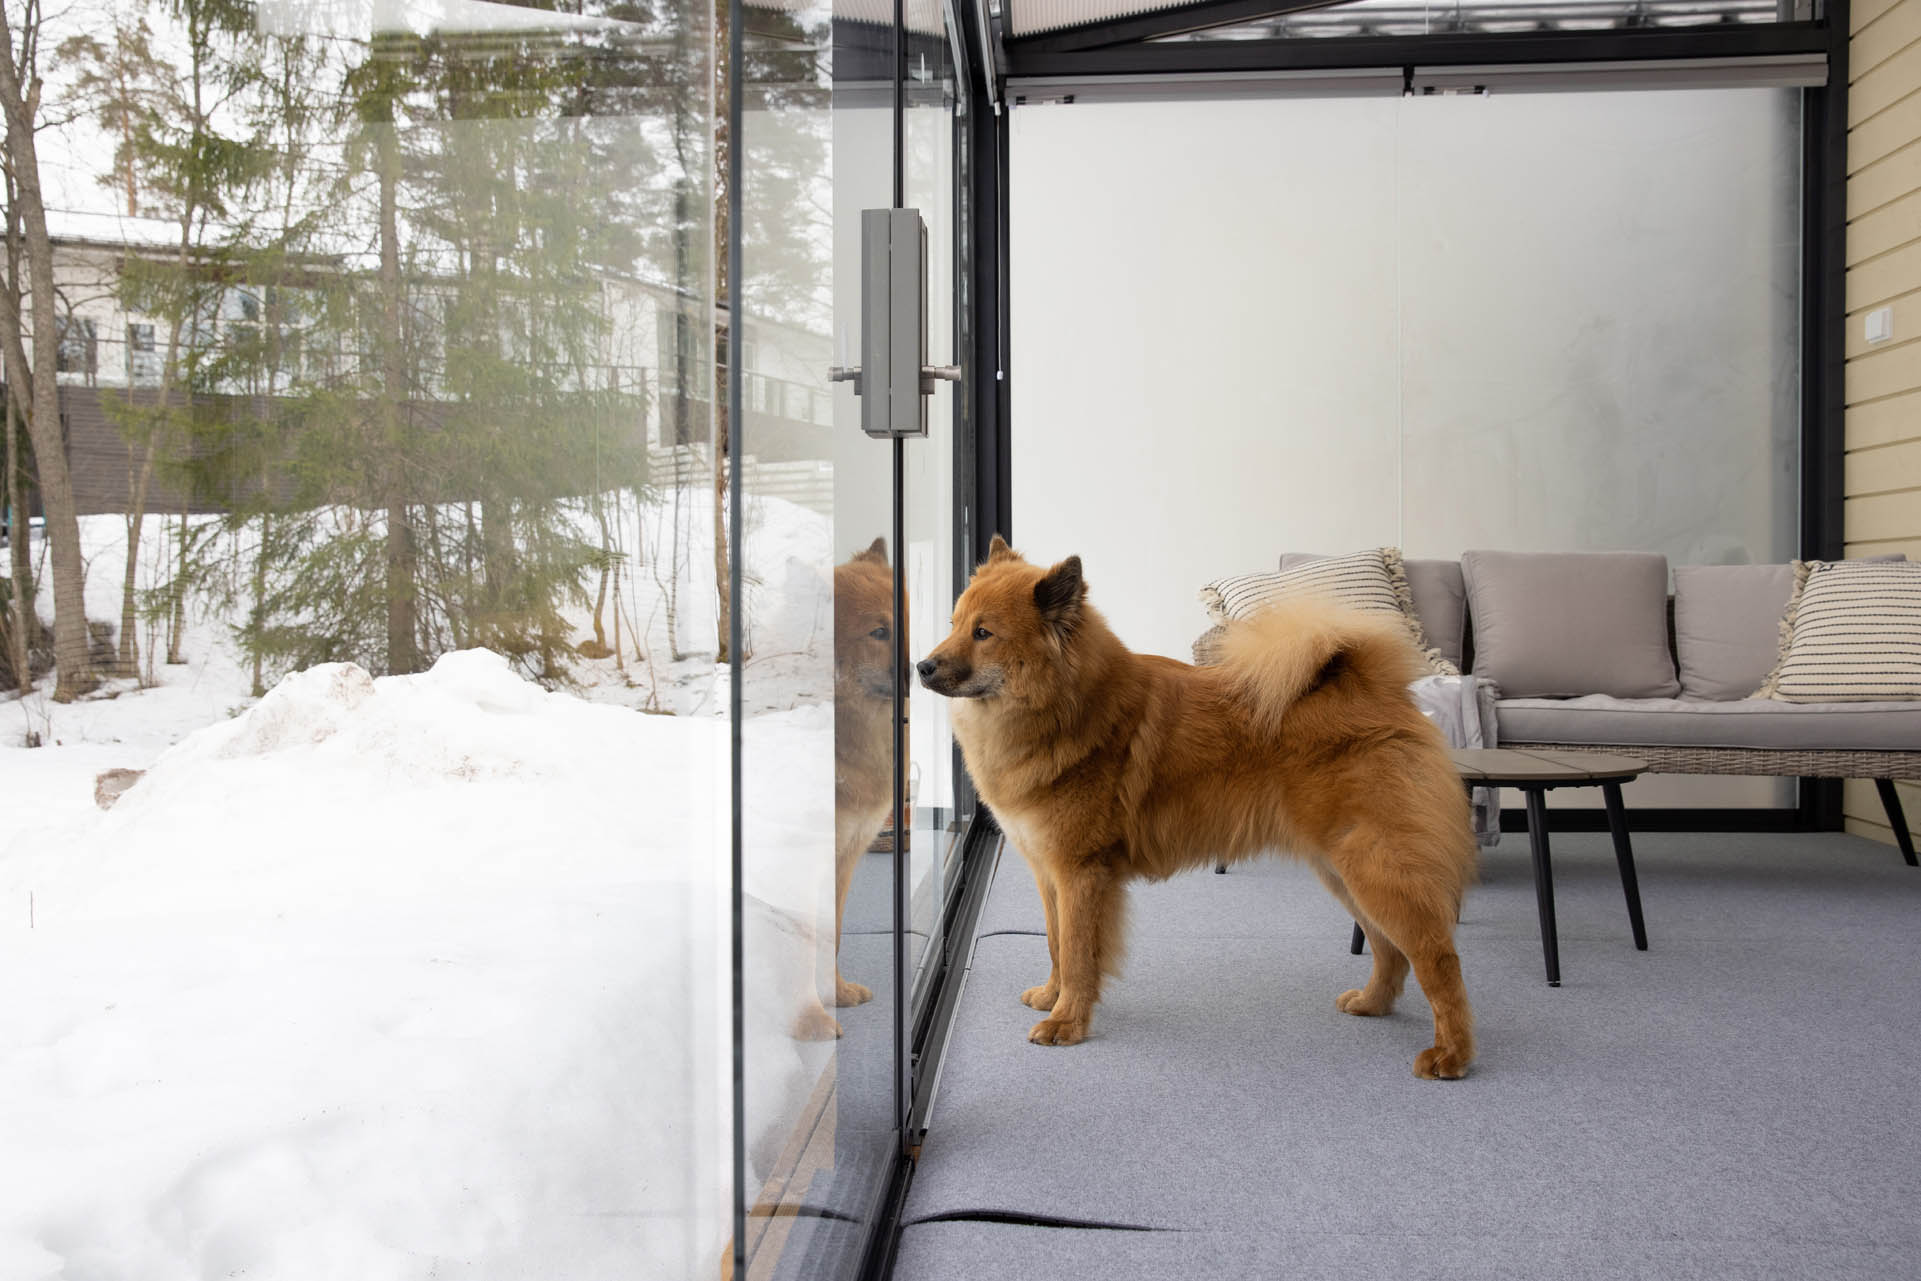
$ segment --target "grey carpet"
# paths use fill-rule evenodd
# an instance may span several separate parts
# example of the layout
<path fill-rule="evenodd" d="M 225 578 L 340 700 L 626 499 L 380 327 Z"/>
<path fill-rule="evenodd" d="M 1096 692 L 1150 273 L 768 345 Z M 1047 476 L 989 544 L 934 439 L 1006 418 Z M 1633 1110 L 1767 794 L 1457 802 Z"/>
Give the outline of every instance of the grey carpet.
<path fill-rule="evenodd" d="M 1368 961 L 1346 953 L 1347 920 L 1305 869 L 1278 860 L 1136 888 L 1128 973 L 1110 987 L 1089 1042 L 1066 1050 L 1030 1046 L 1019 990 L 1046 977 L 1046 947 L 1025 866 L 1010 850 L 990 898 L 904 1222 L 983 1213 L 1170 1229 L 1222 1274 L 1255 1258 L 1310 1271 L 1483 1275 L 1914 1275 L 1921 1270 L 1921 1230 L 1906 1209 L 1921 1163 L 1910 1073 L 1921 1052 L 1916 1003 L 1921 876 L 1888 847 L 1842 836 L 1643 834 L 1636 841 L 1652 951 L 1634 952 L 1607 837 L 1572 833 L 1555 839 L 1564 987 L 1544 985 L 1524 837 L 1490 851 L 1457 933 L 1482 1051 L 1474 1075 L 1460 1083 L 1417 1082 L 1408 1069 L 1431 1031 L 1425 1002 L 1413 986 L 1392 1018 L 1361 1020 L 1334 1011 L 1333 995 L 1363 979 Z M 1165 1275 L 1167 1235 L 930 1221 L 905 1233 L 900 1279 L 970 1276 L 998 1251 L 1046 1250 L 1046 1276 Z"/>
<path fill-rule="evenodd" d="M 894 1276 L 961 1281 L 1005 1281 L 1009 1278 L 1179 1279 L 1183 1281 L 1244 1281 L 1248 1278 L 1325 1278 L 1343 1281 L 1453 1281 L 1542 1281 L 1549 1278 L 1633 1277 L 1659 1281 L 1800 1281 L 1913 1276 L 1916 1259 L 1900 1248 L 1843 1243 L 1722 1242 L 1532 1238 L 1492 1250 L 1484 1239 L 1470 1236 L 1407 1238 L 1388 1226 L 1372 1236 L 1351 1237 L 1273 1230 L 1155 1232 L 1087 1231 L 981 1223 L 935 1222 L 909 1226 L 902 1235 Z"/>

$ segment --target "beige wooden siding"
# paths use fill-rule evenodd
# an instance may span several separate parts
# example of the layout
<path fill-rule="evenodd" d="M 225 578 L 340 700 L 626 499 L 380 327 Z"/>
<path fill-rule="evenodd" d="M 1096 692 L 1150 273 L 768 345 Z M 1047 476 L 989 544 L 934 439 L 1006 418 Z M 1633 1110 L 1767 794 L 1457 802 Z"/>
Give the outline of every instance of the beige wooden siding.
<path fill-rule="evenodd" d="M 1848 186 L 1845 531 L 1849 556 L 1899 552 L 1921 561 L 1921 0 L 1855 0 L 1851 12 Z M 1851 780 L 1844 788 L 1848 830 L 1889 842 L 1893 838 L 1872 783 Z M 1880 305 L 1892 308 L 1893 338 L 1870 348 L 1863 334 L 1866 313 Z M 1910 827 L 1921 833 L 1921 787 L 1899 785 Z"/>

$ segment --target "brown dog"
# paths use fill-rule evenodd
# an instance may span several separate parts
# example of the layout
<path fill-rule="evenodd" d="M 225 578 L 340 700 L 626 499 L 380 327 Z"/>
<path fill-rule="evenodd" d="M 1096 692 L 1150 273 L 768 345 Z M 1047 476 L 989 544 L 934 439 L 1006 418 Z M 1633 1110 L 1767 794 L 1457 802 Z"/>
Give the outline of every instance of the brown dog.
<path fill-rule="evenodd" d="M 892 801 L 892 715 L 895 684 L 893 579 L 883 537 L 834 570 L 836 929 L 835 1005 L 855 1006 L 872 999 L 871 989 L 840 976 L 838 959 L 845 904 L 856 868 L 884 824 Z M 839 1024 L 817 1000 L 802 1013 L 794 1031 L 803 1039 L 829 1039 L 841 1035 Z"/>
<path fill-rule="evenodd" d="M 1021 1000 L 1046 1014 L 1028 1039 L 1045 1045 L 1071 1045 L 1085 1038 L 1104 976 L 1115 973 L 1123 950 L 1124 883 L 1275 850 L 1299 854 L 1361 925 L 1374 954 L 1368 985 L 1338 996 L 1337 1008 L 1355 1015 L 1385 1015 L 1402 988 L 1410 962 L 1434 1012 L 1435 1040 L 1413 1063 L 1420 1078 L 1461 1078 L 1474 1055 L 1471 1017 L 1452 931 L 1476 858 L 1466 798 L 1439 733 L 1419 712 L 1406 687 L 1420 672 L 1419 657 L 1402 631 L 1323 602 L 1289 603 L 1227 631 L 1220 666 L 1206 669 L 1128 651 L 1088 603 L 1078 556 L 1046 569 L 1027 563 L 999 537 L 956 605 L 952 634 L 917 667 L 927 688 L 954 697 L 953 728 L 980 793 L 1031 866 L 1043 900 L 1053 971 Z"/>

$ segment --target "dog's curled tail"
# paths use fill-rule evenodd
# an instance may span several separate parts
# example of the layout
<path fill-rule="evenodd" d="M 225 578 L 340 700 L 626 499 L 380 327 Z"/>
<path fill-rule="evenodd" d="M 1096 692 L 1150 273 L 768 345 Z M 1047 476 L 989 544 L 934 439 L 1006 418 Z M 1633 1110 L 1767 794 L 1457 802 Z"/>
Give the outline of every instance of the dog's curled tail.
<path fill-rule="evenodd" d="M 1219 665 L 1264 732 L 1277 735 L 1288 712 L 1302 698 L 1333 682 L 1363 686 L 1405 697 L 1406 685 L 1423 674 L 1424 664 L 1404 622 L 1392 614 L 1362 612 L 1314 596 L 1284 600 L 1250 618 L 1230 624 L 1221 637 Z"/>

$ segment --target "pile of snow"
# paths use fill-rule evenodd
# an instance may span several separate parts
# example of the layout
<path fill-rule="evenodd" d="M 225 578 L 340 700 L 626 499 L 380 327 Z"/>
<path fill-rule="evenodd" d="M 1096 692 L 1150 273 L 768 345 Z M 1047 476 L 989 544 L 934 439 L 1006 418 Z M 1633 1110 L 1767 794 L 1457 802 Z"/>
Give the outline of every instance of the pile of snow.
<path fill-rule="evenodd" d="M 0 856 L 0 1065 L 0 1277 L 546 1278 L 713 1275 L 729 1228 L 726 720 L 653 716 L 538 689 L 489 652 L 448 654 L 428 674 L 377 679 L 345 663 L 295 673 L 244 714 L 190 733 L 106 814 L 80 805 L 69 780 Z M 832 971 L 832 712 L 819 703 L 753 719 L 749 752 L 783 765 L 748 789 L 752 1187 L 832 1050 L 787 1035 L 815 976 Z M 6 753 L 31 760 L 98 748 Z"/>

